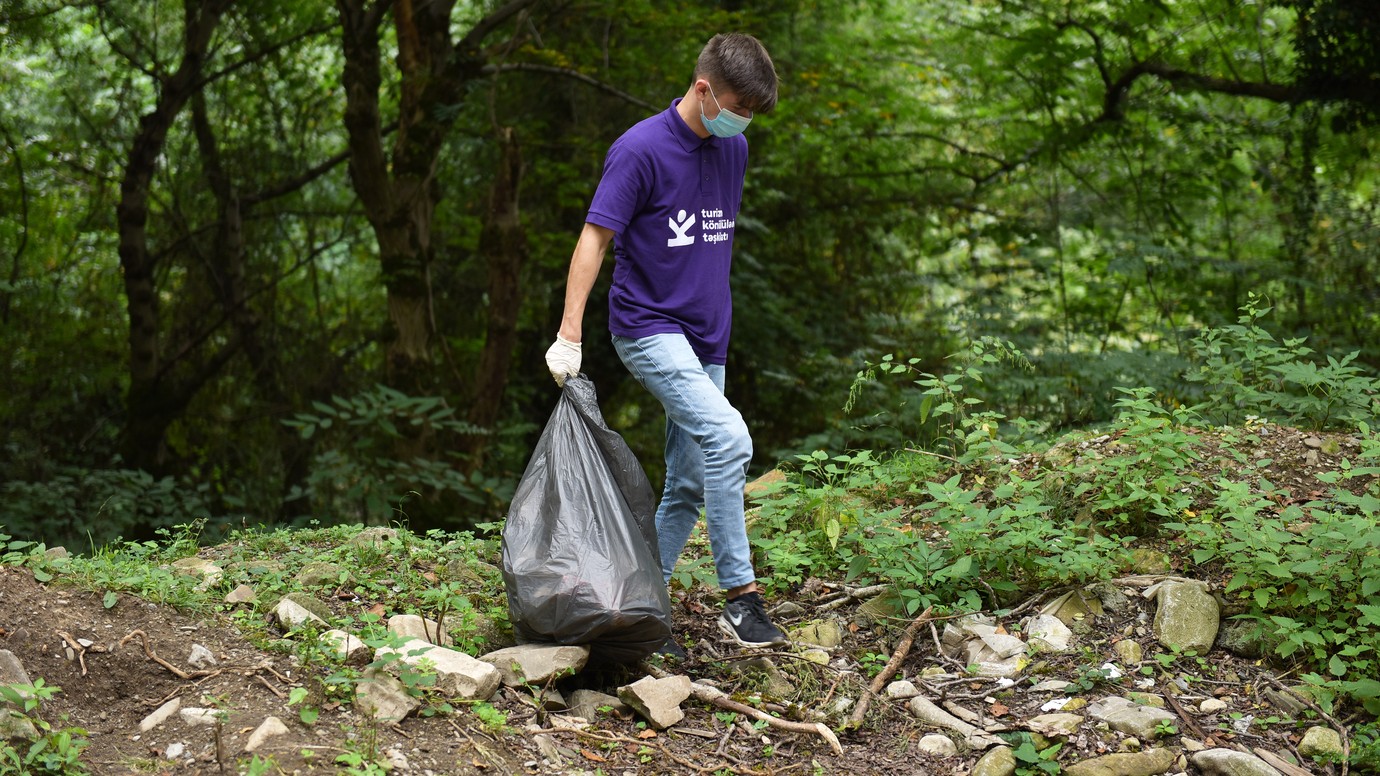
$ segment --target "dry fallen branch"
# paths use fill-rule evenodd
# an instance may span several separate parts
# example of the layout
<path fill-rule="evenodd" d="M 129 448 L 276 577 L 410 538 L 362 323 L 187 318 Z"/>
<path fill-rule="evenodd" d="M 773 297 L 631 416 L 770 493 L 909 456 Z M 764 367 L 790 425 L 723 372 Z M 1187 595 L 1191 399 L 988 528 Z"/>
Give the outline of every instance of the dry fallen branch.
<path fill-rule="evenodd" d="M 192 672 L 185 672 L 155 654 L 149 643 L 147 634 L 141 630 L 134 630 L 119 641 L 119 646 L 123 647 L 137 636 L 141 639 L 142 645 L 146 656 L 169 670 L 181 679 L 190 679 L 209 676 L 220 673 L 221 670 L 210 671 L 204 670 Z"/>
<path fill-rule="evenodd" d="M 1300 693 L 1296 693 L 1285 686 L 1270 674 L 1262 674 L 1262 678 L 1278 690 L 1298 699 L 1308 706 L 1333 728 L 1338 733 L 1341 740 L 1342 752 L 1340 763 L 1340 776 L 1347 776 L 1349 768 L 1350 751 L 1348 731 L 1346 727 L 1333 717 L 1325 712 L 1311 699 Z"/>
<path fill-rule="evenodd" d="M 843 752 L 837 736 L 828 726 L 821 722 L 814 723 L 796 722 L 780 719 L 760 710 L 732 700 L 724 693 L 716 688 L 692 682 L 691 687 L 691 694 L 695 699 L 722 709 L 736 712 L 767 723 L 771 727 L 792 732 L 815 733 L 826 740 L 835 754 L 842 756 Z"/>
<path fill-rule="evenodd" d="M 893 587 L 887 583 L 858 588 L 845 588 L 844 595 L 821 604 L 815 607 L 818 612 L 829 611 L 841 607 L 851 602 L 862 600 L 882 593 Z"/>
<path fill-rule="evenodd" d="M 931 619 L 932 608 L 927 608 L 910 623 L 886 665 L 861 695 L 845 727 L 847 729 L 856 729 L 860 727 L 865 716 L 872 697 L 878 694 L 895 675 L 909 652 L 918 633 Z"/>
<path fill-rule="evenodd" d="M 63 631 L 55 631 L 63 640 L 67 646 L 77 657 L 81 670 L 81 676 L 87 676 L 88 670 L 85 661 L 86 648 L 73 636 Z"/>

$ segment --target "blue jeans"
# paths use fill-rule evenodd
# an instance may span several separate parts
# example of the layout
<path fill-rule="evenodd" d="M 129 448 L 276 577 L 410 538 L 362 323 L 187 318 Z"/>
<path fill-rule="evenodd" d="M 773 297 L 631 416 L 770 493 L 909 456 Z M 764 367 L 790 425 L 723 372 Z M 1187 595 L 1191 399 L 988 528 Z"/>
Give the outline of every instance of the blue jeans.
<path fill-rule="evenodd" d="M 664 579 L 669 584 L 675 565 L 703 509 L 720 587 L 730 589 L 755 581 L 744 519 L 744 489 L 753 446 L 745 421 L 724 395 L 725 366 L 700 362 L 683 334 L 659 334 L 641 338 L 613 337 L 614 348 L 635 379 L 660 401 L 667 414 L 665 459 L 667 479 L 655 518 Z"/>

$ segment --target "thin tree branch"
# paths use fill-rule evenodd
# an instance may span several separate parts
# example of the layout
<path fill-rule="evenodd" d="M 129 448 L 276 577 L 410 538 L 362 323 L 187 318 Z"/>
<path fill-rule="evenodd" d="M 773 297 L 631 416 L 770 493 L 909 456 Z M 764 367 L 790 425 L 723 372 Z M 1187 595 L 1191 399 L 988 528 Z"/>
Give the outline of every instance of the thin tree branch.
<path fill-rule="evenodd" d="M 627 93 L 603 81 L 572 69 L 532 63 L 507 63 L 496 65 L 486 65 L 481 70 L 486 74 L 494 74 L 517 71 L 536 72 L 557 75 L 579 81 L 632 104 L 654 112 L 661 110 L 658 106 Z"/>

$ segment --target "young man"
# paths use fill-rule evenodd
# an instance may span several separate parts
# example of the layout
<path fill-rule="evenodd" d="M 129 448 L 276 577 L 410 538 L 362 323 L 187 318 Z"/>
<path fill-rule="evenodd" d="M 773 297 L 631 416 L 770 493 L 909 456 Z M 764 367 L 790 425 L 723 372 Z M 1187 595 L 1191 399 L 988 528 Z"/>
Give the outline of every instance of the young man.
<path fill-rule="evenodd" d="M 609 299 L 610 327 L 616 351 L 633 376 L 661 402 L 667 415 L 665 488 L 655 519 L 662 566 L 667 584 L 703 506 L 718 578 L 728 598 L 718 626 L 736 643 L 753 648 L 783 644 L 786 636 L 770 621 L 757 588 L 744 521 L 744 485 L 753 447 L 745 421 L 724 395 L 724 371 L 731 325 L 730 263 L 735 220 L 740 208 L 748 145 L 742 133 L 756 113 L 770 112 L 777 100 L 777 78 L 771 58 L 758 40 L 745 34 L 719 34 L 707 43 L 697 61 L 692 85 L 667 110 L 635 125 L 613 144 L 571 261 L 561 327 L 545 359 L 558 384 L 580 371 L 583 311 L 610 242 L 614 242 L 615 265 Z M 683 654 L 673 638 L 662 652 Z"/>

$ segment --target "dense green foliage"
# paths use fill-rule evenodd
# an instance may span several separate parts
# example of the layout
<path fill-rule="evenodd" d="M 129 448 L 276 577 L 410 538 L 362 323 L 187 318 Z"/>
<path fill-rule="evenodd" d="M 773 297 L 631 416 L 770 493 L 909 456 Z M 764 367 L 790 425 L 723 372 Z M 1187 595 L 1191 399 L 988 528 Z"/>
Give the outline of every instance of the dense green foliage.
<path fill-rule="evenodd" d="M 1271 411 L 1317 428 L 1369 413 L 1380 304 L 1373 98 L 1375 24 L 1358 0 L 1256 2 L 813 2 L 651 3 L 643 1 L 431 3 L 444 19 L 395 17 L 392 4 L 305 2 L 286 9 L 220 0 L 85 3 L 24 0 L 0 8 L 0 443 L 0 523 L 17 535 L 97 545 L 206 517 L 215 525 L 410 521 L 418 527 L 464 528 L 498 516 L 555 398 L 540 358 L 556 327 L 567 262 L 609 141 L 683 92 L 696 51 L 714 31 L 740 28 L 762 37 L 779 64 L 781 106 L 753 123 L 745 207 L 737 229 L 731 395 L 752 424 L 761 467 L 806 451 L 941 445 L 955 453 L 971 429 L 895 409 L 907 390 L 896 380 L 860 385 L 849 415 L 838 409 L 855 373 L 889 353 L 929 380 L 935 408 L 954 387 L 943 358 L 973 342 L 1007 342 L 1026 357 L 984 365 L 983 400 L 989 411 L 1020 420 L 1024 437 L 1116 419 L 1123 386 L 1151 386 L 1164 406 L 1214 405 L 1202 417 L 1219 422 Z M 657 473 L 661 413 L 627 376 L 602 336 L 607 270 L 590 306 L 586 360 L 612 421 Z M 1129 491 L 1124 512 L 1161 508 Z"/>

